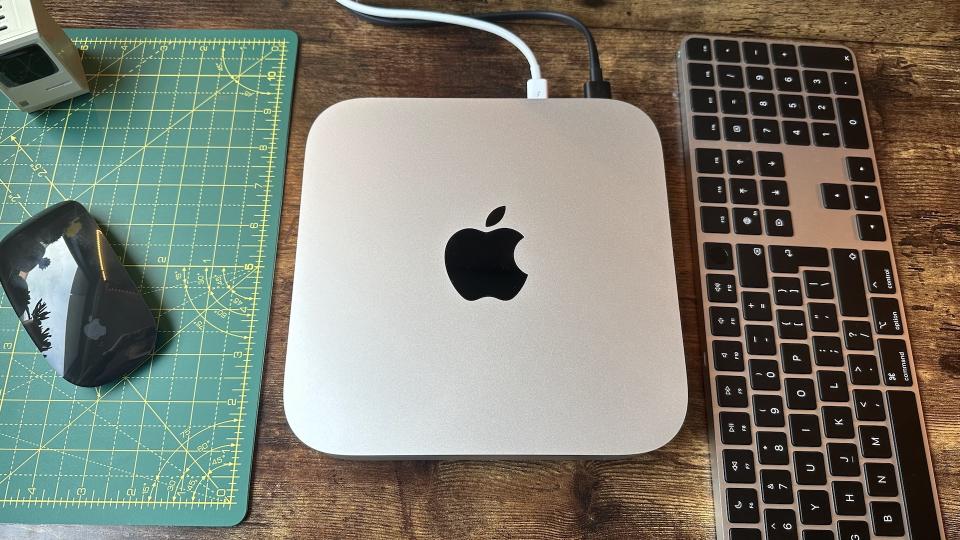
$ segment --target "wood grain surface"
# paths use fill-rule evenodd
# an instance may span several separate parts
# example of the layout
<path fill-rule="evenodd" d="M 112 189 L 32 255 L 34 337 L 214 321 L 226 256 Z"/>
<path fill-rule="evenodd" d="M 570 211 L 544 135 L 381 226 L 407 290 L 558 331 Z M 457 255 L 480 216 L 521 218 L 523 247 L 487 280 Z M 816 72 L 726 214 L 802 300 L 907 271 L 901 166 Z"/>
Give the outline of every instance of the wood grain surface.
<path fill-rule="evenodd" d="M 960 539 L 960 5 L 955 0 L 855 1 L 726 0 L 709 2 L 674 0 L 485 1 L 383 0 L 384 4 L 463 10 L 556 9 L 577 15 L 595 30 L 605 70 L 617 97 L 641 107 L 654 120 L 663 139 L 680 298 L 685 329 L 690 401 L 686 423 L 677 437 L 663 449 L 634 459 L 614 461 L 560 461 L 354 462 L 325 457 L 301 444 L 286 425 L 282 402 L 284 358 L 296 243 L 304 141 L 312 121 L 321 110 L 343 99 L 367 96 L 522 97 L 527 67 L 518 53 L 495 37 L 463 29 L 385 29 L 362 23 L 328 0 L 168 0 L 164 2 L 118 0 L 48 1 L 53 16 L 66 27 L 291 28 L 301 36 L 276 281 L 256 449 L 250 511 L 244 523 L 233 529 L 138 528 L 10 525 L 0 528 L 0 537 L 229 538 L 714 538 L 714 524 L 703 395 L 702 362 L 680 133 L 674 58 L 682 35 L 695 32 L 734 33 L 776 38 L 838 40 L 858 55 L 893 236 L 948 536 Z M 555 97 L 576 96 L 586 76 L 585 48 L 578 35 L 563 27 L 533 23 L 513 25 L 537 52 Z"/>

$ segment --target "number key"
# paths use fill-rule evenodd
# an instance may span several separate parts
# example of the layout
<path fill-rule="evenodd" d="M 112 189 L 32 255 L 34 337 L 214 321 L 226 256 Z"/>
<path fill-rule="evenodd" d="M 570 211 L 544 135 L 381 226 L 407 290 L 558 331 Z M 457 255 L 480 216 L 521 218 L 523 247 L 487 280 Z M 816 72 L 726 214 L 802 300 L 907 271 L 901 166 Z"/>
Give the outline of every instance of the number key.
<path fill-rule="evenodd" d="M 763 501 L 768 504 L 792 504 L 794 500 L 791 476 L 789 470 L 777 469 L 761 470 L 761 488 Z"/>
<path fill-rule="evenodd" d="M 785 423 L 783 411 L 783 403 L 782 399 L 779 395 L 769 394 L 754 394 L 753 401 L 755 422 L 758 427 L 783 427 Z"/>
<path fill-rule="evenodd" d="M 757 431 L 757 443 L 758 457 L 760 464 L 767 465 L 786 465 L 789 461 L 789 455 L 787 449 L 787 439 L 785 434 L 781 432 Z"/>

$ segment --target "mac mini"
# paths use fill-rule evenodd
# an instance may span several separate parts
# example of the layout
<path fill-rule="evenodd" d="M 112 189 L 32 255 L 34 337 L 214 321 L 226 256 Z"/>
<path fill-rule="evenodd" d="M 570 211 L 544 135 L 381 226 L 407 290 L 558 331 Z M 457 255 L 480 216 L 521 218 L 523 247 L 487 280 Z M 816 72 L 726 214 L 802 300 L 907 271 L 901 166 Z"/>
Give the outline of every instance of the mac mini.
<path fill-rule="evenodd" d="M 598 99 L 358 99 L 336 104 L 318 116 L 307 141 L 284 389 L 285 412 L 291 428 L 306 445 L 331 455 L 358 458 L 586 458 L 627 456 L 654 450 L 674 438 L 685 416 L 688 394 L 661 143 L 655 126 L 641 110 L 622 102 Z"/>

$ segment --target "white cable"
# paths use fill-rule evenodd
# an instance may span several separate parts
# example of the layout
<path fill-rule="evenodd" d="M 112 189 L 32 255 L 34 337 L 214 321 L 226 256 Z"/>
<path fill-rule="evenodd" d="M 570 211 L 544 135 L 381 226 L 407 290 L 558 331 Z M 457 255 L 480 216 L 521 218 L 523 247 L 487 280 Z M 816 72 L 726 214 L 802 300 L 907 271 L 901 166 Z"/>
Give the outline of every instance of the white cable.
<path fill-rule="evenodd" d="M 516 47 L 526 58 L 530 66 L 531 79 L 527 83 L 527 97 L 538 99 L 547 98 L 547 81 L 542 78 L 539 64 L 534 53 L 526 43 L 515 34 L 504 28 L 494 24 L 469 17 L 430 11 L 409 9 L 389 8 L 365 5 L 352 0 L 335 0 L 346 9 L 369 15 L 388 18 L 422 20 L 437 22 L 468 27 L 492 33 L 506 40 Z"/>

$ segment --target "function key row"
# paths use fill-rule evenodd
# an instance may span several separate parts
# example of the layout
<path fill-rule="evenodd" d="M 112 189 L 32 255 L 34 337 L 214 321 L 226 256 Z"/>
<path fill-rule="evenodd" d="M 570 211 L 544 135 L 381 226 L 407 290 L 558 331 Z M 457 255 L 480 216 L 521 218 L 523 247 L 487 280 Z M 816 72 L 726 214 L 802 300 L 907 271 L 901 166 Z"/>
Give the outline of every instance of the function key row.
<path fill-rule="evenodd" d="M 685 43 L 688 60 L 712 61 L 715 57 L 716 61 L 736 63 L 743 62 L 758 65 L 769 64 L 772 58 L 773 64 L 781 66 L 795 66 L 799 64 L 805 67 L 835 70 L 854 71 L 854 64 L 852 55 L 848 50 L 837 47 L 808 46 L 804 45 L 797 47 L 787 44 L 772 44 L 768 47 L 764 42 L 746 41 L 741 44 L 733 40 L 714 39 L 713 48 L 708 38 L 691 38 Z"/>
<path fill-rule="evenodd" d="M 788 92 L 800 92 L 805 89 L 810 94 L 830 94 L 832 90 L 835 94 L 845 96 L 859 96 L 856 78 L 852 73 L 836 72 L 829 74 L 824 71 L 787 69 L 779 68 L 772 70 L 762 67 L 749 66 L 744 70 L 740 65 L 721 64 L 694 63 L 688 64 L 688 74 L 690 82 L 693 86 L 713 86 L 718 85 L 725 88 L 748 88 L 754 90 L 773 90 L 775 85 L 777 91 Z"/>

